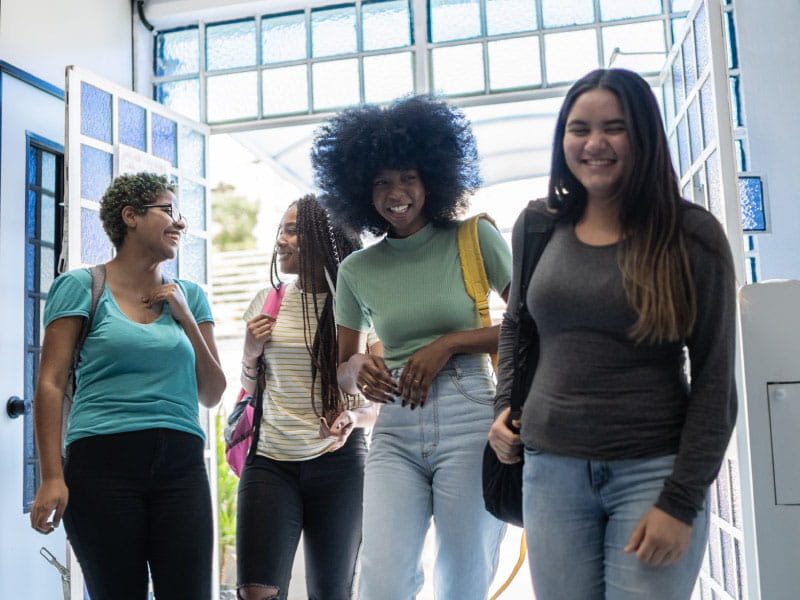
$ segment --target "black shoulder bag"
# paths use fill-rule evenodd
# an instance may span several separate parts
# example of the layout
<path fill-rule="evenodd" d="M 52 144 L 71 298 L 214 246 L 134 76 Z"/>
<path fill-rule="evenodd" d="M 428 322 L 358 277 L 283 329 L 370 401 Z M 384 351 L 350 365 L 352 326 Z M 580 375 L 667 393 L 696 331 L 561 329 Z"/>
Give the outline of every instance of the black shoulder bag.
<path fill-rule="evenodd" d="M 555 219 L 547 210 L 544 201 L 531 201 L 524 213 L 524 234 L 522 252 L 523 260 L 519 282 L 511 283 L 519 285 L 518 308 L 518 324 L 513 357 L 513 382 L 511 392 L 509 422 L 520 419 L 523 405 L 531 385 L 539 356 L 539 340 L 536 325 L 526 306 L 527 289 L 537 263 L 552 233 Z M 499 519 L 517 526 L 523 526 L 522 511 L 522 476 L 523 462 L 508 464 L 500 462 L 488 442 L 484 451 L 482 470 L 484 503 L 487 511 Z"/>

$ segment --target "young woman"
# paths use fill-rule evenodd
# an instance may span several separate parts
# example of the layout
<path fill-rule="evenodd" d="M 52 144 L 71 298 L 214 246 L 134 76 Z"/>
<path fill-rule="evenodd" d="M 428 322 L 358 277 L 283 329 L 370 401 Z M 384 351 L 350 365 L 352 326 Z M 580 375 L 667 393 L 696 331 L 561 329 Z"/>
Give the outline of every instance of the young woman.
<path fill-rule="evenodd" d="M 737 404 L 734 377 L 735 298 L 732 259 L 723 230 L 711 213 L 681 199 L 656 101 L 646 81 L 632 72 L 618 69 L 593 71 L 572 86 L 561 109 L 556 126 L 548 203 L 557 223 L 532 277 L 525 302 L 540 334 L 540 357 L 523 411 L 520 437 L 508 429 L 508 395 L 499 393 L 490 440 L 502 461 L 515 462 L 524 444 L 523 509 L 534 586 L 538 600 L 648 599 L 685 600 L 690 596 L 701 563 L 708 534 L 707 489 L 716 476 L 734 425 Z M 515 281 L 501 333 L 500 388 L 509 389 L 513 346 L 518 320 Z M 515 273 L 519 274 L 522 223 L 518 222 L 513 234 Z M 684 370 L 686 350 L 691 368 L 688 381 Z"/>
<path fill-rule="evenodd" d="M 146 599 L 150 571 L 156 596 L 161 600 L 186 598 L 211 599 L 212 511 L 203 454 L 205 437 L 198 420 L 198 402 L 209 409 L 217 404 L 226 385 L 213 337 L 213 321 L 205 294 L 197 284 L 178 279 L 163 283 L 161 263 L 174 258 L 186 223 L 179 211 L 174 189 L 163 176 L 141 173 L 117 177 L 101 199 L 100 219 L 117 253 L 105 266 L 106 280 L 76 372 L 76 388 L 66 436 L 67 452 L 63 470 L 61 459 L 62 400 L 81 326 L 91 307 L 91 275 L 86 268 L 59 275 L 49 292 L 44 314 L 45 332 L 37 387 L 33 405 L 42 481 L 31 508 L 31 524 L 38 532 L 49 533 L 64 518 L 67 536 L 77 556 L 92 600 Z"/>
<path fill-rule="evenodd" d="M 309 597 L 330 600 L 349 600 L 361 536 L 363 473 L 367 448 L 363 428 L 374 424 L 376 410 L 356 395 L 345 397 L 336 386 L 337 341 L 333 310 L 333 283 L 336 279 L 340 260 L 361 246 L 359 238 L 341 228 L 331 226 L 326 212 L 311 195 L 292 203 L 281 221 L 271 268 L 272 288 L 278 288 L 277 267 L 283 274 L 299 276 L 287 286 L 276 321 L 260 313 L 270 289 L 259 291 L 244 316 L 247 322 L 241 382 L 248 393 L 254 393 L 258 359 L 263 355 L 267 365 L 262 417 L 255 456 L 243 469 L 238 495 L 237 522 L 237 552 L 239 597 L 247 600 L 286 599 L 292 566 L 301 531 L 305 541 L 306 581 Z M 370 351 L 381 351 L 375 338 Z"/>
<path fill-rule="evenodd" d="M 481 488 L 481 464 L 487 429 L 491 425 L 494 385 L 486 354 L 497 348 L 498 327 L 482 327 L 474 304 L 465 291 L 456 242 L 457 219 L 478 183 L 477 153 L 468 122 L 453 107 L 426 97 L 411 97 L 384 109 L 369 105 L 340 114 L 318 132 L 312 153 L 317 179 L 335 216 L 351 227 L 385 237 L 380 242 L 347 258 L 340 266 L 336 313 L 339 329 L 339 385 L 348 394 L 362 393 L 369 399 L 382 404 L 367 460 L 364 505 L 364 536 L 360 580 L 360 598 L 387 600 L 412 598 L 422 585 L 420 555 L 425 535 L 433 517 L 437 539 L 435 582 L 437 599 L 485 600 L 496 566 L 498 546 L 505 528 L 484 509 Z M 510 279 L 510 253 L 500 234 L 488 222 L 480 222 L 479 239 L 490 287 L 504 294 Z M 359 351 L 364 332 L 373 325 L 385 348 L 385 359 Z"/>

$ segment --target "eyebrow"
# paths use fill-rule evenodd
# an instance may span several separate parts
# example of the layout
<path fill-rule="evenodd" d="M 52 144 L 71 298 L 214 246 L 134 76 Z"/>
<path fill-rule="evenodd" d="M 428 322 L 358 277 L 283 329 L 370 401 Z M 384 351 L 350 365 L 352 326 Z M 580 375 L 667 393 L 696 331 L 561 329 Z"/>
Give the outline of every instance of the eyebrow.
<path fill-rule="evenodd" d="M 602 122 L 602 126 L 615 125 L 625 125 L 626 121 L 623 119 L 612 119 Z M 579 119 L 575 119 L 567 121 L 567 127 L 574 125 L 588 126 L 590 122 L 585 120 Z"/>

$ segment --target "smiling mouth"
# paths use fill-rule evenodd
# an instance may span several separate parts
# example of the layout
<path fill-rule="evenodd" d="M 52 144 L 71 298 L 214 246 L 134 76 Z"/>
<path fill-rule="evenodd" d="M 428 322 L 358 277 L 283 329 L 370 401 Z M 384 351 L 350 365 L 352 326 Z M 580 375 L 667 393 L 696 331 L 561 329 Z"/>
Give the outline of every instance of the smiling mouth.
<path fill-rule="evenodd" d="M 180 234 L 178 233 L 168 232 L 170 233 L 166 233 L 166 237 L 176 243 L 180 242 Z"/>
<path fill-rule="evenodd" d="M 600 167 L 611 166 L 616 163 L 616 159 L 586 159 L 581 161 L 588 166 L 593 167 Z"/>
<path fill-rule="evenodd" d="M 392 206 L 387 209 L 391 213 L 397 215 L 401 215 L 407 213 L 411 205 L 409 204 L 404 204 L 406 205 Z"/>

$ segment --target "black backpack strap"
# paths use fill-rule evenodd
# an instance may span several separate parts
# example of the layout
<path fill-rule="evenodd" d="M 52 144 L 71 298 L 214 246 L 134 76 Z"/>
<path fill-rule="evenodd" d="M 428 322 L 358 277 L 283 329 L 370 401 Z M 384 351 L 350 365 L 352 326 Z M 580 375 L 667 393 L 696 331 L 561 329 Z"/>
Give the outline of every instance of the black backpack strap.
<path fill-rule="evenodd" d="M 106 271 L 104 263 L 94 266 L 89 269 L 91 276 L 91 300 L 89 313 L 81 328 L 80 334 L 75 346 L 73 354 L 73 371 L 76 369 L 80 361 L 80 353 L 87 337 L 91 330 L 99 300 L 104 290 L 106 277 Z"/>

